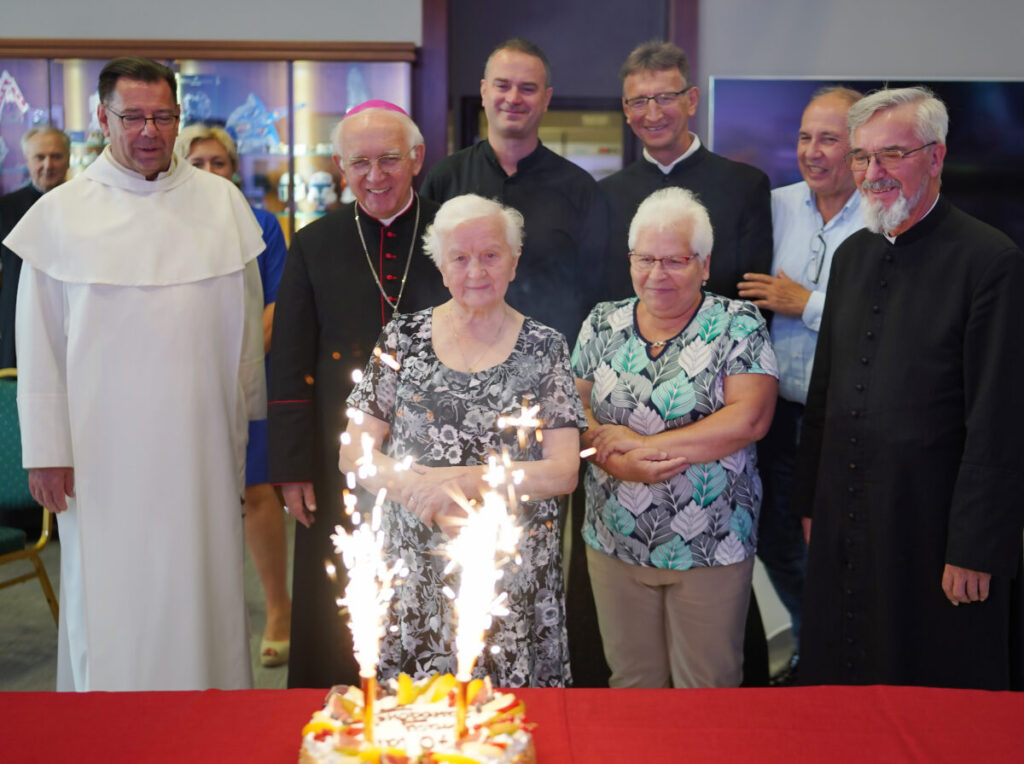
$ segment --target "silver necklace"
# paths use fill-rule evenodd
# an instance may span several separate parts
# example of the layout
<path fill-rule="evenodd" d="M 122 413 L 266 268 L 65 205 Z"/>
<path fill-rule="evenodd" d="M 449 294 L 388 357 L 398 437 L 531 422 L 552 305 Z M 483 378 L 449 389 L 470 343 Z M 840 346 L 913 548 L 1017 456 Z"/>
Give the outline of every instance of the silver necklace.
<path fill-rule="evenodd" d="M 411 264 L 420 218 L 420 205 L 418 195 L 414 194 L 416 208 L 414 226 L 407 255 L 407 259 L 398 294 L 394 301 L 388 296 L 375 269 L 367 247 L 361 227 L 358 201 L 353 204 L 354 214 L 357 230 L 364 254 L 372 275 L 382 297 L 388 305 L 392 307 L 393 312 L 397 313 L 399 304 L 405 289 L 407 278 Z"/>
<path fill-rule="evenodd" d="M 472 362 L 468 361 L 462 346 L 462 337 L 457 330 L 455 322 L 453 318 L 453 310 L 449 310 L 447 318 L 455 338 L 456 342 L 456 346 L 463 361 L 467 368 L 469 373 L 474 373 L 477 371 L 474 367 L 486 354 L 489 350 L 493 349 L 494 345 L 503 334 L 507 320 L 508 312 L 507 308 L 503 308 L 502 320 L 497 332 L 485 345 L 484 350 L 477 354 Z"/>

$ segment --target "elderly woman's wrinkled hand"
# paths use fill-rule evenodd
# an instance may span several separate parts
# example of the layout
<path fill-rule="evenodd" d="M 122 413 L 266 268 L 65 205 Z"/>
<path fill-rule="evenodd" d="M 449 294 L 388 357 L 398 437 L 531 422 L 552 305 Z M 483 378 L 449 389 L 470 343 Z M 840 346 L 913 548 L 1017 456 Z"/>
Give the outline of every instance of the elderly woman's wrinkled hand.
<path fill-rule="evenodd" d="M 466 471 L 466 467 L 430 467 L 413 464 L 411 470 L 415 477 L 408 480 L 400 500 L 407 509 L 427 525 L 434 525 L 445 531 L 450 536 L 455 535 L 458 517 L 465 517 L 465 513 L 459 505 L 457 497 L 465 495 L 459 480 Z"/>
<path fill-rule="evenodd" d="M 655 483 L 667 480 L 679 472 L 689 463 L 685 457 L 669 457 L 665 452 L 655 448 L 641 447 L 622 453 L 612 453 L 604 465 L 609 472 L 621 480 L 633 482 Z"/>
<path fill-rule="evenodd" d="M 637 433 L 626 426 L 605 424 L 594 428 L 594 434 L 590 445 L 597 449 L 594 460 L 602 465 L 612 454 L 625 453 L 633 449 L 649 447 L 646 437 Z"/>

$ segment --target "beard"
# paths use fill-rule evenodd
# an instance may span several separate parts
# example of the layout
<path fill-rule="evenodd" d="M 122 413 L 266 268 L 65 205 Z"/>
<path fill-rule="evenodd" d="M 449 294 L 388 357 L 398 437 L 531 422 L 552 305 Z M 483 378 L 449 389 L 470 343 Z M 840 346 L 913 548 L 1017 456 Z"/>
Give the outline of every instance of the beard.
<path fill-rule="evenodd" d="M 911 210 L 916 207 L 927 187 L 927 177 L 917 191 L 909 200 L 904 194 L 899 182 L 894 180 L 886 180 L 863 183 L 861 187 L 862 194 L 860 206 L 865 223 L 865 227 L 872 232 L 885 235 L 898 228 L 908 219 Z M 881 202 L 870 198 L 870 191 L 883 190 L 895 187 L 899 188 L 899 198 L 886 209 Z"/>

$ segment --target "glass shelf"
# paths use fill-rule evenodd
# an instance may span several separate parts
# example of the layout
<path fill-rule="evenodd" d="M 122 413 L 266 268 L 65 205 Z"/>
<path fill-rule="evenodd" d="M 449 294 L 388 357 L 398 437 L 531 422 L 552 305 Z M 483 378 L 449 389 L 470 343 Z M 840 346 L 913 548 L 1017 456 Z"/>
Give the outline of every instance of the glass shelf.
<path fill-rule="evenodd" d="M 411 101 L 411 64 L 408 60 L 384 61 L 223 60 L 184 58 L 163 61 L 178 73 L 179 101 L 182 106 L 182 127 L 197 122 L 224 126 L 237 142 L 239 150 L 239 185 L 251 204 L 278 214 L 286 237 L 337 205 L 345 186 L 332 157 L 332 131 L 348 108 L 371 98 L 388 100 L 410 111 Z M 70 58 L 34 59 L 0 59 L 0 71 L 23 92 L 24 108 L 5 102 L 0 109 L 0 192 L 5 194 L 22 186 L 29 179 L 20 148 L 20 138 L 30 127 L 50 123 L 67 131 L 72 140 L 70 176 L 82 171 L 102 150 L 103 140 L 96 116 L 96 81 L 107 59 Z"/>

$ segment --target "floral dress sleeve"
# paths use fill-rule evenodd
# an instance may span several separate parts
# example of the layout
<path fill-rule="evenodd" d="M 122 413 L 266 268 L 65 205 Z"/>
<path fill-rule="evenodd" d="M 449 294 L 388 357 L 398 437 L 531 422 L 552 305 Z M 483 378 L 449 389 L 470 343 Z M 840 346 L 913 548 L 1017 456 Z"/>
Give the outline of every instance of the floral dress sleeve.
<path fill-rule="evenodd" d="M 553 429 L 571 427 L 583 430 L 588 426 L 570 366 L 568 347 L 564 337 L 552 329 L 550 341 L 543 343 L 546 348 L 547 368 L 540 378 L 538 388 L 538 402 L 540 406 L 538 417 L 544 429 Z"/>
<path fill-rule="evenodd" d="M 347 400 L 347 405 L 386 422 L 390 422 L 395 412 L 399 373 L 387 360 L 391 359 L 400 367 L 408 350 L 409 344 L 409 330 L 415 325 L 415 321 L 421 314 L 397 315 L 382 330 L 375 345 L 375 350 L 367 364 L 361 380 L 353 389 Z"/>

